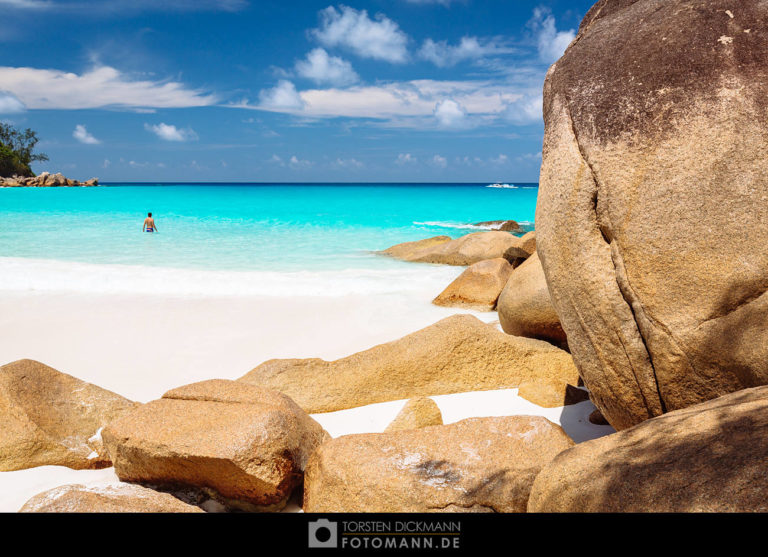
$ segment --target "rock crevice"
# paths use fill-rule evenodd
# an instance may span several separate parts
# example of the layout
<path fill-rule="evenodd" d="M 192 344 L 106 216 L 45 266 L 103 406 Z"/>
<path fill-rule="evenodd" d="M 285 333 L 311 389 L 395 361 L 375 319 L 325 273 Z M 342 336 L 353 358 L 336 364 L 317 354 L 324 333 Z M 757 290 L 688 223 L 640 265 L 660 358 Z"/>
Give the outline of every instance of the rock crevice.
<path fill-rule="evenodd" d="M 758 3 L 729 4 L 723 0 L 600 0 L 585 17 L 576 40 L 548 73 L 544 89 L 545 134 L 537 216 L 538 253 L 543 264 L 550 293 L 579 371 L 606 419 L 619 430 L 654 416 L 768 381 L 768 337 L 764 326 L 768 303 L 768 228 L 766 100 L 768 96 L 768 66 L 765 60 L 768 35 L 753 31 L 768 25 L 768 6 Z"/>

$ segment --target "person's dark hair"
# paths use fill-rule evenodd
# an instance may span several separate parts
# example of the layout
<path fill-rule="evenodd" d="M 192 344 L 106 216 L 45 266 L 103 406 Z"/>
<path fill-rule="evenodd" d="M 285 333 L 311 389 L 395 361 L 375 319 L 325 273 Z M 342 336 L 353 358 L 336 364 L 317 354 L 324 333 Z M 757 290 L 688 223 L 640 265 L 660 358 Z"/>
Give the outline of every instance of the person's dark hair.
<path fill-rule="evenodd" d="M 148 214 L 148 217 L 152 217 L 152 213 L 150 211 Z"/>

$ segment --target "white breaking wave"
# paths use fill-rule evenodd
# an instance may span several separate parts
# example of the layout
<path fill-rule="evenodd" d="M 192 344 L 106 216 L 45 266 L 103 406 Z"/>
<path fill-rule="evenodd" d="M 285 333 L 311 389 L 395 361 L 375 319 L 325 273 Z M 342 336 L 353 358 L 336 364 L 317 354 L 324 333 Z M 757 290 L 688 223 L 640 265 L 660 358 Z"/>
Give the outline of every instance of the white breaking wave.
<path fill-rule="evenodd" d="M 0 258 L 0 291 L 67 292 L 98 294 L 138 294 L 172 296 L 261 296 L 290 297 L 313 296 L 334 297 L 355 294 L 383 294 L 411 292 L 422 292 L 433 296 L 458 276 L 465 269 L 458 267 L 417 264 L 388 261 L 380 268 L 281 272 L 277 271 L 228 271 L 185 269 L 109 264 L 97 264 L 51 260 L 16 258 Z"/>
<path fill-rule="evenodd" d="M 412 224 L 419 226 L 429 226 L 446 228 L 461 229 L 484 230 L 497 230 L 501 225 L 485 225 L 481 226 L 470 224 L 439 221 L 425 221 L 423 222 L 415 222 Z"/>
<path fill-rule="evenodd" d="M 491 225 L 478 225 L 474 224 L 458 223 L 439 221 L 426 221 L 422 222 L 413 222 L 414 225 L 421 226 L 427 226 L 447 228 L 458 229 L 485 230 L 496 230 L 500 229 L 504 221 Z M 533 224 L 529 221 L 517 221 L 522 227 Z"/>
<path fill-rule="evenodd" d="M 490 188 L 511 189 L 519 189 L 519 187 L 515 185 L 505 184 L 501 184 L 495 183 L 497 184 L 492 184 L 485 187 Z"/>

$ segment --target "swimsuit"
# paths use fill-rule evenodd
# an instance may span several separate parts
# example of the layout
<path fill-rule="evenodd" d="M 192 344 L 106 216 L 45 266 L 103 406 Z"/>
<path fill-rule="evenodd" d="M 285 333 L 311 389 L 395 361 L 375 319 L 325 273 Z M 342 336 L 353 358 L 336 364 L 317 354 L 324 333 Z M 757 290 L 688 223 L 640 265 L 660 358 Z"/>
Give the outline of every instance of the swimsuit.
<path fill-rule="evenodd" d="M 154 232 L 153 227 L 149 226 L 146 228 L 146 232 Z"/>

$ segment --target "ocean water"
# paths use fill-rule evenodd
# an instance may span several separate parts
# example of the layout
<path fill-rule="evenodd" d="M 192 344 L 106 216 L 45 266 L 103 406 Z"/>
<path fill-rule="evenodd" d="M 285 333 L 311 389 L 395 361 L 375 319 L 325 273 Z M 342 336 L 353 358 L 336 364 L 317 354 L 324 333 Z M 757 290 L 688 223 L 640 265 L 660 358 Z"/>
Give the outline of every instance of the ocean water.
<path fill-rule="evenodd" d="M 479 184 L 110 184 L 95 188 L 0 188 L 0 289 L 42 290 L 55 289 L 101 292 L 246 293 L 261 294 L 295 292 L 298 287 L 305 294 L 361 293 L 387 291 L 394 276 L 400 282 L 426 279 L 423 270 L 372 253 L 398 243 L 442 234 L 457 237 L 477 229 L 471 225 L 481 221 L 513 219 L 532 230 L 537 192 L 536 184 L 511 184 L 500 187 Z M 153 234 L 140 232 L 146 212 L 152 211 L 160 232 Z M 437 266 L 415 266 L 432 268 L 432 276 L 456 272 Z"/>

